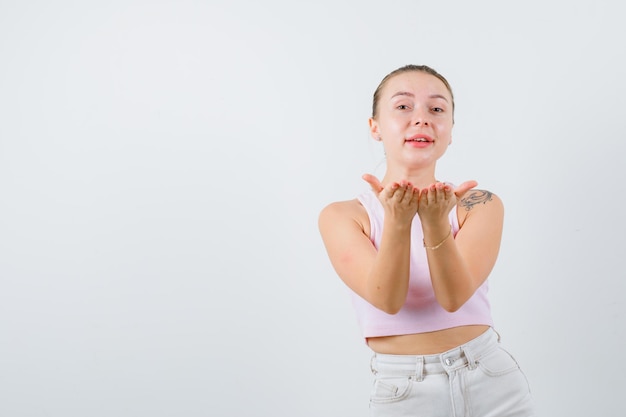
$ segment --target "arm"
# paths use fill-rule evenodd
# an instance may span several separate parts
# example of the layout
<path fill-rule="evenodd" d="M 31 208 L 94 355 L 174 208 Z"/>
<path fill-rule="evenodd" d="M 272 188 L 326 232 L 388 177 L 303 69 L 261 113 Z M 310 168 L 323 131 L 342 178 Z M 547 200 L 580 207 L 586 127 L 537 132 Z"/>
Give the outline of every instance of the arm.
<path fill-rule="evenodd" d="M 435 247 L 449 232 L 450 225 L 447 217 L 452 205 L 457 204 L 462 217 L 460 230 L 454 239 L 448 238 L 436 249 L 426 249 L 433 287 L 437 300 L 444 309 L 452 312 L 458 310 L 474 293 L 478 287 L 484 283 L 495 264 L 500 245 L 503 222 L 503 205 L 499 198 L 488 191 L 476 190 L 468 190 L 477 184 L 469 181 L 452 192 L 451 187 L 440 184 L 436 184 L 423 191 L 420 196 L 420 208 L 418 212 L 422 221 L 425 246 Z"/>
<path fill-rule="evenodd" d="M 384 226 L 378 251 L 374 246 L 365 232 L 364 224 L 368 219 L 365 209 L 356 201 L 333 203 L 322 210 L 319 217 L 319 229 L 332 264 L 340 278 L 355 292 L 376 307 L 390 314 L 396 314 L 404 304 L 408 291 L 411 223 L 417 211 L 418 191 L 409 183 L 393 183 L 384 188 L 372 176 L 367 178 L 385 209 Z"/>

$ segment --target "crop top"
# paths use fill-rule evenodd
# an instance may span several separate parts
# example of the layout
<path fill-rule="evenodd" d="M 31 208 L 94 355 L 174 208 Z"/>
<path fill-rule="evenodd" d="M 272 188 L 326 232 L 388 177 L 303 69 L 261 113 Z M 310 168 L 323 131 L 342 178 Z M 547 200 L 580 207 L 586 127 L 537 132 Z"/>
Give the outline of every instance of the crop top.
<path fill-rule="evenodd" d="M 487 296 L 488 288 L 487 280 L 478 288 L 472 296 L 461 308 L 454 312 L 448 312 L 437 302 L 432 285 L 425 248 L 423 246 L 423 232 L 419 216 L 416 215 L 412 223 L 410 257 L 410 273 L 408 294 L 405 303 L 398 313 L 394 315 L 386 313 L 372 305 L 353 291 L 351 292 L 358 323 L 365 338 L 372 337 L 411 334 L 428 332 L 466 325 L 493 325 L 489 301 Z M 358 199 L 367 211 L 371 226 L 370 238 L 376 248 L 379 246 L 382 233 L 384 210 L 376 195 L 371 190 L 358 196 Z M 458 233 L 459 227 L 456 209 L 452 209 L 449 216 L 454 237 Z"/>

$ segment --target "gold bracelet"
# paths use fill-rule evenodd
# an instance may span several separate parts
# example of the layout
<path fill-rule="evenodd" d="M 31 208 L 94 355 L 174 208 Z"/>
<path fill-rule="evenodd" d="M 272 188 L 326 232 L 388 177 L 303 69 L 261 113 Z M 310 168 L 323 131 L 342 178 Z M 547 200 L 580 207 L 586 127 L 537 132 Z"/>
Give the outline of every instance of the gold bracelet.
<path fill-rule="evenodd" d="M 445 241 L 451 236 L 452 230 L 451 228 L 449 232 L 446 236 L 441 242 L 434 246 L 427 246 L 424 239 L 423 242 L 424 248 L 432 250 L 435 250 L 442 246 Z"/>

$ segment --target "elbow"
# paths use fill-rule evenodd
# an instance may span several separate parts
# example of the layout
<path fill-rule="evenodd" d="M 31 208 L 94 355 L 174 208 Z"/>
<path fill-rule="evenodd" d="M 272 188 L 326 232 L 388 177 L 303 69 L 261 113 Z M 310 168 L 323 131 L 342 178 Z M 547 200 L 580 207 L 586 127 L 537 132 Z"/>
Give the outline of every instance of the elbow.
<path fill-rule="evenodd" d="M 453 313 L 457 311 L 464 305 L 467 300 L 465 299 L 448 299 L 446 300 L 438 300 L 439 303 L 442 308 L 446 311 L 450 313 Z"/>
<path fill-rule="evenodd" d="M 440 306 L 446 311 L 450 313 L 456 312 L 464 306 L 467 301 L 471 298 L 475 291 L 474 289 L 469 288 L 465 291 L 452 291 L 435 293 L 436 299 Z"/>
<path fill-rule="evenodd" d="M 462 306 L 462 304 L 449 303 L 445 304 L 442 304 L 443 309 L 450 313 L 453 313 L 459 310 Z"/>
<path fill-rule="evenodd" d="M 395 315 L 401 310 L 402 306 L 402 305 L 397 306 L 395 305 L 386 305 L 388 306 L 379 307 L 379 309 L 386 313 L 391 315 Z"/>
<path fill-rule="evenodd" d="M 406 302 L 407 292 L 405 291 L 382 291 L 379 287 L 374 291 L 369 291 L 365 298 L 373 306 L 386 314 L 395 315 L 400 312 Z"/>
<path fill-rule="evenodd" d="M 388 300 L 380 305 L 378 308 L 384 312 L 391 315 L 395 315 L 399 313 L 403 307 L 407 298 L 405 296 L 404 298 L 392 300 Z"/>
<path fill-rule="evenodd" d="M 381 301 L 377 303 L 373 303 L 372 305 L 384 313 L 392 315 L 396 315 L 402 309 L 404 302 L 402 302 L 387 300 L 389 301 Z"/>

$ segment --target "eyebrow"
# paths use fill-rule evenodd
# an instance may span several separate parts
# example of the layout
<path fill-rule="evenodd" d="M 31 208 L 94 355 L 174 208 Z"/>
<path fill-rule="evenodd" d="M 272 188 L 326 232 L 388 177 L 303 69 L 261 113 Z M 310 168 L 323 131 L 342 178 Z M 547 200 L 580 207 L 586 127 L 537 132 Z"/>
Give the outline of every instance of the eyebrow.
<path fill-rule="evenodd" d="M 415 97 L 415 95 L 413 93 L 404 91 L 398 91 L 400 92 L 396 92 L 391 98 L 392 99 L 398 96 L 404 96 Z M 428 97 L 430 98 L 439 98 L 444 100 L 447 102 L 448 102 L 447 98 L 445 96 L 438 94 L 433 94 Z"/>

